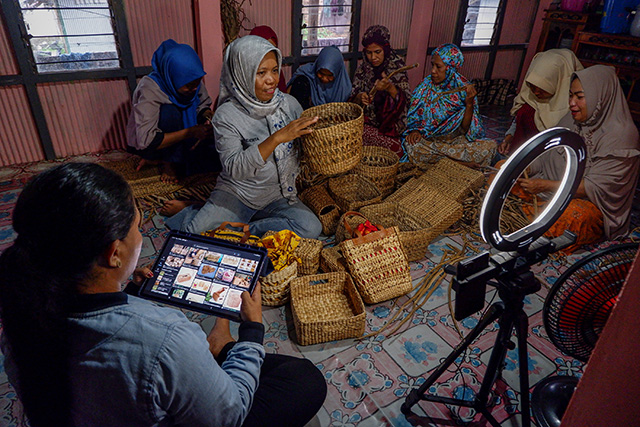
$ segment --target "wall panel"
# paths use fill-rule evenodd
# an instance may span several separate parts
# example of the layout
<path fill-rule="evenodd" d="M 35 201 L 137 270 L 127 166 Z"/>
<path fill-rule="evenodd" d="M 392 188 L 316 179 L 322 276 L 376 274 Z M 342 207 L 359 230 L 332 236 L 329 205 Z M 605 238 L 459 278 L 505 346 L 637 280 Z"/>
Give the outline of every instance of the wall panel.
<path fill-rule="evenodd" d="M 41 98 L 54 149 L 57 156 L 66 156 L 115 149 L 123 149 L 126 144 L 126 136 L 125 131 L 130 109 L 130 97 L 126 80 L 112 79 L 114 80 L 81 81 L 43 84 L 38 86 L 38 91 Z"/>
<path fill-rule="evenodd" d="M 502 33 L 500 39 L 500 44 L 511 44 L 524 43 L 528 42 L 531 29 L 530 25 L 537 9 L 538 0 L 512 0 L 508 2 L 503 23 Z"/>
<path fill-rule="evenodd" d="M 413 0 L 394 0 L 390 2 L 387 0 L 366 0 L 362 1 L 360 35 L 360 39 L 368 27 L 372 25 L 384 25 L 389 29 L 391 37 L 391 46 L 396 49 L 406 49 L 408 44 L 410 29 Z M 360 40 L 358 46 L 361 46 Z"/>
<path fill-rule="evenodd" d="M 484 79 L 484 77 L 489 57 L 489 52 L 484 52 L 479 51 L 477 52 L 464 52 L 464 62 L 460 70 L 461 74 L 470 80 L 475 79 Z"/>
<path fill-rule="evenodd" d="M 29 105 L 24 86 L 0 86 L 0 93 L 0 129 L 0 166 L 16 164 L 43 160 L 45 157 Z"/>
<path fill-rule="evenodd" d="M 435 2 L 434 8 L 431 33 L 429 39 L 429 47 L 436 47 L 445 43 L 452 43 L 455 37 L 455 31 L 456 23 L 460 2 L 456 0 L 439 0 Z M 429 70 L 425 69 L 426 74 L 428 74 Z"/>
<path fill-rule="evenodd" d="M 502 79 L 515 80 L 525 51 L 521 50 L 513 51 L 505 51 L 507 50 L 497 52 L 496 58 L 493 70 L 492 77 L 494 79 Z"/>
<path fill-rule="evenodd" d="M 278 37 L 279 48 L 284 56 L 291 56 L 292 13 L 292 0 L 272 0 L 268 1 L 262 0 L 259 1 L 255 0 L 251 2 L 245 1 L 242 7 L 247 19 L 243 24 L 246 29 L 240 30 L 240 36 L 249 34 L 250 30 L 256 26 L 262 25 L 266 25 L 272 28 L 276 33 Z"/>
<path fill-rule="evenodd" d="M 186 43 L 195 48 L 195 33 L 192 0 L 124 0 L 125 11 L 134 64 L 136 66 L 150 66 L 153 53 L 164 40 L 171 38 L 180 43 Z"/>
<path fill-rule="evenodd" d="M 19 74 L 19 68 L 15 59 L 14 53 L 4 20 L 0 17 L 0 75 L 15 75 Z"/>

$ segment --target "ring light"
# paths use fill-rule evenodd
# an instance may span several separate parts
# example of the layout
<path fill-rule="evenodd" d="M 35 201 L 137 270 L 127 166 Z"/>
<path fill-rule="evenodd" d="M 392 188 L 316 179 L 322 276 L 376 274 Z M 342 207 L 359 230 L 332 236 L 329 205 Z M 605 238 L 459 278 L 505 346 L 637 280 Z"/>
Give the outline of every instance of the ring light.
<path fill-rule="evenodd" d="M 524 248 L 544 234 L 553 224 L 564 211 L 581 182 L 586 162 L 586 147 L 583 139 L 576 133 L 560 127 L 556 127 L 541 132 L 528 140 L 514 152 L 500 169 L 489 188 L 483 203 L 480 216 L 480 228 L 483 239 L 493 247 L 502 251 L 513 251 Z M 558 189 L 541 214 L 530 224 L 504 237 L 499 228 L 502 211 L 505 201 L 520 175 L 535 159 L 547 151 L 563 147 L 566 160 L 566 166 Z"/>

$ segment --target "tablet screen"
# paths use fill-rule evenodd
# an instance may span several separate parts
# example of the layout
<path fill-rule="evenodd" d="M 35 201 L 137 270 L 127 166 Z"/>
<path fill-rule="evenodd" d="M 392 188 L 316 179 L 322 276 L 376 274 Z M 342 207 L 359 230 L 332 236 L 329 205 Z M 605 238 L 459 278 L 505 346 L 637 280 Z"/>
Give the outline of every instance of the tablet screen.
<path fill-rule="evenodd" d="M 236 321 L 240 321 L 241 295 L 244 290 L 252 293 L 266 260 L 266 249 L 238 244 L 218 239 L 185 233 L 171 232 L 168 237 L 159 256 L 152 269 L 154 276 L 146 280 L 141 289 L 140 296 L 191 310 L 229 318 Z"/>

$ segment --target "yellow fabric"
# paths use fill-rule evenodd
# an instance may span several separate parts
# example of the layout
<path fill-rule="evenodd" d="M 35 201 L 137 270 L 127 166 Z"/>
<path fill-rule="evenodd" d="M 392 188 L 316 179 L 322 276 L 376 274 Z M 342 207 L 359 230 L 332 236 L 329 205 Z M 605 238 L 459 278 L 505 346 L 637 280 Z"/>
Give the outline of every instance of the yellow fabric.
<path fill-rule="evenodd" d="M 261 242 L 263 246 L 267 249 L 269 258 L 271 259 L 275 271 L 279 271 L 296 261 L 300 263 L 301 261 L 299 257 L 294 254 L 295 250 L 299 245 L 301 238 L 292 231 L 290 230 L 283 230 L 272 235 L 263 238 Z"/>
<path fill-rule="evenodd" d="M 226 229 L 222 230 L 218 229 L 214 229 L 203 232 L 202 235 L 221 239 L 239 243 L 244 236 L 244 233 L 242 232 Z M 254 235 L 250 235 L 248 239 L 245 243 L 251 245 L 258 246 L 262 246 L 260 238 Z"/>

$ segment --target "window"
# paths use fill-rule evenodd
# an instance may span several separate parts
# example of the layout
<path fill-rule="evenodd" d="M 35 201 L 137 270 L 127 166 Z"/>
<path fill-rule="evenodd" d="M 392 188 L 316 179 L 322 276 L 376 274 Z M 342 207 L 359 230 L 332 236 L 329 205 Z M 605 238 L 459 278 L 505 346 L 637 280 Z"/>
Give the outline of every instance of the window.
<path fill-rule="evenodd" d="M 501 4 L 501 0 L 468 0 L 468 5 L 463 33 L 461 42 L 461 46 L 487 46 L 493 44 L 494 29 L 500 12 Z"/>
<path fill-rule="evenodd" d="M 30 44 L 34 61 L 38 72 L 53 72 L 89 69 L 108 69 L 119 68 L 120 64 L 114 31 L 112 14 L 108 0 L 19 0 L 20 7 L 26 31 L 26 38 Z"/>
<path fill-rule="evenodd" d="M 323 47 L 333 45 L 337 47 L 343 52 L 349 52 L 351 43 L 352 1 L 348 0 L 302 0 L 302 27 L 301 31 L 302 41 L 302 55 L 317 55 Z"/>

